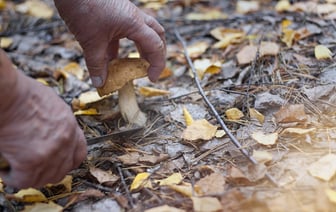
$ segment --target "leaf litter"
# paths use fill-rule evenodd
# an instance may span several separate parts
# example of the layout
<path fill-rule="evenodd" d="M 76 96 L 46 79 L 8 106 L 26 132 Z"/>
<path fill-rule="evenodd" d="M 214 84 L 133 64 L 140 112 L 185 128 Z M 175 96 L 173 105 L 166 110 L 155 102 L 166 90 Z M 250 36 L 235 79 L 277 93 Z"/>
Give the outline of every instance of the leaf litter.
<path fill-rule="evenodd" d="M 335 1 L 320 2 L 316 1 L 296 2 L 286 1 L 203 1 L 197 0 L 159 1 L 135 1 L 142 8 L 154 15 L 165 28 L 168 48 L 166 69 L 156 84 L 143 79 L 135 82 L 137 96 L 141 107 L 150 117 L 148 124 L 141 132 L 115 138 L 89 147 L 88 160 L 71 173 L 73 177 L 58 184 L 46 186 L 40 190 L 29 190 L 13 191 L 2 183 L 4 196 L 0 196 L 0 201 L 18 210 L 32 211 L 36 210 L 55 211 L 97 210 L 102 211 L 113 208 L 118 211 L 332 211 L 335 203 L 335 152 L 336 126 L 334 109 L 336 105 L 334 59 L 334 23 L 336 11 Z M 52 88 L 72 107 L 78 121 L 88 138 L 99 137 L 128 127 L 120 115 L 117 105 L 117 95 L 100 98 L 91 84 L 80 49 L 55 12 L 51 0 L 27 0 L 20 3 L 13 1 L 0 1 L 0 11 L 2 19 L 0 34 L 0 46 L 5 49 L 16 66 L 30 76 Z M 231 141 L 230 135 L 220 125 L 195 86 L 194 75 L 190 74 L 187 60 L 182 53 L 181 43 L 174 33 L 176 29 L 187 42 L 189 56 L 196 68 L 201 85 L 220 117 L 224 120 L 231 134 L 238 139 L 243 148 L 258 164 L 251 163 Z M 121 44 L 120 57 L 139 56 L 130 41 L 123 40 Z M 267 174 L 272 176 L 278 187 L 267 181 Z"/>

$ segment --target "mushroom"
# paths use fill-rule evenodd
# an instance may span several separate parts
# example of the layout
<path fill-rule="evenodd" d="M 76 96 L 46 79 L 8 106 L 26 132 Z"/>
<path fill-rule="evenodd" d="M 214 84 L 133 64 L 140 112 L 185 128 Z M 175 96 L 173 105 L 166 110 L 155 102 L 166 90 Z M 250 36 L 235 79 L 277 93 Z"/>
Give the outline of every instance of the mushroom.
<path fill-rule="evenodd" d="M 140 109 L 137 102 L 133 84 L 133 79 L 141 78 L 147 76 L 147 71 L 149 64 L 146 60 L 138 58 L 125 58 L 121 59 L 116 59 L 112 60 L 109 64 L 108 71 L 108 75 L 105 83 L 102 88 L 97 88 L 98 94 L 101 96 L 107 95 L 115 91 L 118 91 L 118 100 L 119 108 L 123 118 L 129 123 L 136 124 L 140 126 L 144 126 L 146 124 L 147 118 L 146 116 Z"/>

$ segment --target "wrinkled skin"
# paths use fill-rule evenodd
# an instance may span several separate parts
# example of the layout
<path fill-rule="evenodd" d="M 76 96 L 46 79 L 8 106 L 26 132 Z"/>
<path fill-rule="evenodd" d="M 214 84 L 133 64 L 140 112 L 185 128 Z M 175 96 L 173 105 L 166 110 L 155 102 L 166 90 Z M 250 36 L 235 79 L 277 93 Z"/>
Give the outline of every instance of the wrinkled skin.
<path fill-rule="evenodd" d="M 108 61 L 118 56 L 119 40 L 123 38 L 127 38 L 134 41 L 140 53 L 141 57 L 147 60 L 150 64 L 148 72 L 149 80 L 156 81 L 165 66 L 165 51 L 166 47 L 163 27 L 152 17 L 144 13 L 128 0 L 54 0 L 60 14 L 67 24 L 70 30 L 75 36 L 83 48 L 86 63 L 91 76 L 92 81 L 95 87 L 101 87 L 104 83 L 106 78 Z"/>
<path fill-rule="evenodd" d="M 48 183 L 54 183 L 59 181 L 71 170 L 79 166 L 86 156 L 86 142 L 82 131 L 79 127 L 70 108 L 64 101 L 60 99 L 52 89 L 43 85 L 15 70 L 3 51 L 0 51 L 0 66 L 1 72 L 7 71 L 12 78 L 11 83 L 5 87 L 10 87 L 10 98 L 1 100 L 0 110 L 2 114 L 0 117 L 0 150 L 2 155 L 9 163 L 10 167 L 10 171 L 1 171 L 0 176 L 6 184 L 17 188 L 40 187 Z"/>

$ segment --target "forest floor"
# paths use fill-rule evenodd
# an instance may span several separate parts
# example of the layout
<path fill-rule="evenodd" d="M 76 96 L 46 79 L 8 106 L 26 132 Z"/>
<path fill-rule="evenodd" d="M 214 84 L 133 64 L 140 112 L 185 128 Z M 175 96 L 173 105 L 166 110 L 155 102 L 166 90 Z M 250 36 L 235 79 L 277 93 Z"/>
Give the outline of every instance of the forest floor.
<path fill-rule="evenodd" d="M 70 173 L 60 184 L 47 186 L 39 190 L 26 190 L 24 195 L 17 195 L 20 191 L 4 186 L 0 199 L 1 210 L 8 211 L 155 211 L 335 211 L 336 203 L 336 93 L 336 68 L 334 54 L 336 50 L 336 4 L 331 1 L 301 1 L 295 2 L 279 1 L 154 0 L 132 1 L 155 18 L 165 27 L 167 43 L 167 67 L 157 84 L 144 79 L 134 81 L 140 107 L 148 116 L 146 127 L 139 129 L 124 122 L 119 112 L 116 93 L 100 99 L 90 81 L 80 47 L 57 14 L 51 0 L 43 6 L 38 0 L 16 1 L 0 1 L 0 43 L 19 70 L 52 88 L 71 106 L 88 140 L 98 137 L 99 143 L 89 145 L 88 157 L 79 168 Z M 119 57 L 133 57 L 137 55 L 135 46 L 129 40 L 121 40 Z M 111 138 L 106 140 L 105 135 L 118 132 Z"/>

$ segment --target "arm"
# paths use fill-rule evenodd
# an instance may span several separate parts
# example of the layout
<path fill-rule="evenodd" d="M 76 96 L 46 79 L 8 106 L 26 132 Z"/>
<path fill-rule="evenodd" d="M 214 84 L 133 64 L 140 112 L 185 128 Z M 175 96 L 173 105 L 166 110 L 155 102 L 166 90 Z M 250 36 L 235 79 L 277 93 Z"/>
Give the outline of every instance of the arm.
<path fill-rule="evenodd" d="M 153 81 L 157 80 L 165 65 L 165 60 L 166 42 L 163 27 L 152 17 L 143 12 L 128 0 L 54 0 L 60 14 L 67 24 L 69 28 L 81 45 L 83 49 L 86 62 L 93 83 L 95 87 L 101 87 L 105 81 L 107 73 L 107 63 L 118 56 L 119 40 L 123 38 L 127 38 L 135 42 L 142 58 L 146 59 L 150 64 L 148 72 L 149 78 Z"/>

